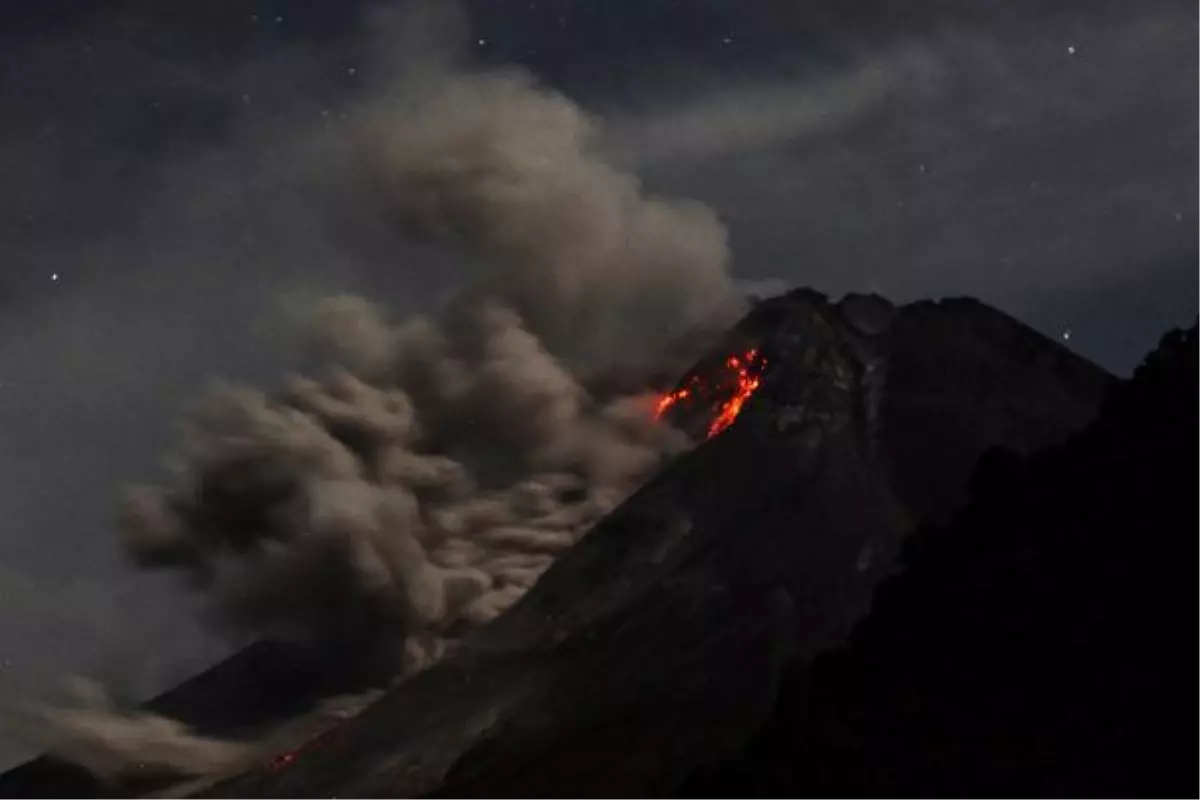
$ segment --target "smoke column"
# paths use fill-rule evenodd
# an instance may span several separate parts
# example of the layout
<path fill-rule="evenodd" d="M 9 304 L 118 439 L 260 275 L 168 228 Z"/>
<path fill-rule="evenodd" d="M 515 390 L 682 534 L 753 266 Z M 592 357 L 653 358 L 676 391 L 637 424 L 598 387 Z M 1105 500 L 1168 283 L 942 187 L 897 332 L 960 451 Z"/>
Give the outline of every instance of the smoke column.
<path fill-rule="evenodd" d="M 379 216 L 404 234 L 453 247 L 474 269 L 466 286 L 435 312 L 395 322 L 380 305 L 350 295 L 326 299 L 315 314 L 311 374 L 293 377 L 279 393 L 222 385 L 201 399 L 186 421 L 175 486 L 132 488 L 124 497 L 121 520 L 124 547 L 138 566 L 179 571 L 207 599 L 212 617 L 232 633 L 306 643 L 343 664 L 348 674 L 407 676 L 444 656 L 465 633 L 494 619 L 519 599 L 554 561 L 668 457 L 689 445 L 682 435 L 655 422 L 650 387 L 656 376 L 673 375 L 706 343 L 703 333 L 725 324 L 740 307 L 728 275 L 725 231 L 713 213 L 698 204 L 648 197 L 635 178 L 608 165 L 593 149 L 596 121 L 522 72 L 428 72 L 372 102 L 353 138 L 349 162 L 356 214 Z M 72 735 L 59 751 L 101 773 L 117 773 L 126 761 L 192 774 L 226 768 L 245 754 L 231 745 L 194 736 L 171 721 L 95 708 L 57 715 L 55 721 Z M 152 748 L 137 745 L 148 738 L 171 744 Z"/>
<path fill-rule="evenodd" d="M 139 564 L 183 570 L 212 599 L 217 616 L 242 632 L 304 640 L 343 652 L 393 660 L 407 673 L 437 659 L 461 630 L 488 622 L 512 604 L 553 560 L 653 470 L 663 456 L 683 446 L 676 434 L 653 423 L 648 397 L 588 391 L 615 373 L 647 379 L 662 368 L 666 343 L 711 321 L 715 310 L 732 308 L 723 229 L 704 207 L 644 197 L 635 179 L 612 169 L 589 152 L 591 123 L 578 108 L 517 72 L 443 78 L 396 103 L 405 113 L 379 112 L 363 126 L 365 199 L 411 233 L 452 243 L 481 265 L 474 281 L 437 313 L 394 323 L 366 299 L 342 296 L 325 301 L 317 316 L 317 376 L 293 378 L 277 397 L 247 388 L 223 387 L 204 399 L 187 424 L 179 489 L 136 489 L 127 498 L 123 520 L 126 547 Z"/>

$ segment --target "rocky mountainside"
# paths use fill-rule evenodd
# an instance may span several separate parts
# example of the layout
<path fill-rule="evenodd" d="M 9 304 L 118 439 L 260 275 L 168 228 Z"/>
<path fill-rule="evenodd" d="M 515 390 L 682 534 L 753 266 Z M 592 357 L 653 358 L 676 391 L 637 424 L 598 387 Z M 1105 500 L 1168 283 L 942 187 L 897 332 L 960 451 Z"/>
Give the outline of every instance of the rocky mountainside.
<path fill-rule="evenodd" d="M 982 459 L 973 479 L 972 500 L 947 525 L 926 525 L 906 541 L 903 571 L 878 587 L 874 607 L 845 646 L 787 670 L 770 720 L 735 757 L 696 772 L 677 792 L 680 796 L 927 797 L 962 796 L 1051 797 L 1191 796 L 1198 789 L 1194 767 L 1195 719 L 1188 699 L 1195 695 L 1196 658 L 1190 609 L 1195 589 L 1196 472 L 1192 442 L 1197 435 L 1197 330 L 1169 333 L 1133 377 L 1110 395 L 1098 419 L 1066 443 L 1026 457 L 996 451 Z"/>
<path fill-rule="evenodd" d="M 1061 440 L 1092 420 L 1113 378 L 997 310 L 967 299 L 894 306 L 877 297 L 851 296 L 836 304 L 814 292 L 798 291 L 759 304 L 676 388 L 677 401 L 664 410 L 678 425 L 710 439 L 660 473 L 557 562 L 513 609 L 469 640 L 461 652 L 385 695 L 358 716 L 260 768 L 203 789 L 209 796 L 484 796 L 641 795 L 670 793 L 690 770 L 736 749 L 769 715 L 783 663 L 802 664 L 841 641 L 869 606 L 872 587 L 893 569 L 902 538 L 924 518 L 945 519 L 962 503 L 971 467 L 984 450 L 997 445 L 1025 453 Z M 737 421 L 716 432 L 713 424 L 745 384 Z"/>

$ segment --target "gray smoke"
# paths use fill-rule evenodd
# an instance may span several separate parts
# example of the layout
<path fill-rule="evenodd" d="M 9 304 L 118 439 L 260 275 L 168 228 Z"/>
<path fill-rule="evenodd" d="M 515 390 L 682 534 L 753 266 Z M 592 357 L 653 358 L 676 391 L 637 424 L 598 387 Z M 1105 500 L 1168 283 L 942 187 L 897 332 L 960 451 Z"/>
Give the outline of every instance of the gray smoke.
<path fill-rule="evenodd" d="M 663 367 L 664 345 L 733 308 L 724 231 L 704 207 L 643 196 L 635 179 L 604 164 L 590 150 L 592 122 L 571 103 L 517 72 L 443 77 L 378 108 L 363 125 L 364 200 L 412 233 L 459 246 L 479 266 L 474 281 L 438 312 L 394 324 L 363 298 L 339 297 L 323 302 L 317 316 L 316 377 L 295 377 L 274 397 L 247 388 L 221 387 L 202 402 L 187 424 L 180 489 L 131 491 L 123 513 L 126 547 L 140 564 L 181 569 L 211 596 L 217 616 L 240 632 L 308 641 L 393 658 L 405 673 L 434 661 L 465 628 L 488 622 L 511 605 L 551 562 L 683 443 L 653 421 L 648 396 L 597 394 L 584 382 L 618 372 L 647 377 Z"/>
<path fill-rule="evenodd" d="M 349 673 L 405 677 L 439 660 L 471 629 L 486 624 L 514 604 L 553 562 L 671 455 L 689 446 L 684 436 L 654 420 L 650 381 L 685 365 L 705 343 L 703 333 L 726 324 L 741 304 L 728 276 L 725 231 L 706 207 L 645 196 L 636 180 L 596 156 L 592 143 L 597 121 L 518 71 L 433 76 L 374 102 L 356 135 L 352 180 L 360 213 L 380 215 L 406 235 L 449 245 L 475 268 L 467 285 L 437 310 L 402 321 L 390 320 L 381 306 L 350 295 L 326 299 L 316 310 L 307 376 L 293 376 L 279 392 L 218 385 L 187 416 L 175 486 L 132 488 L 124 499 L 120 523 L 126 551 L 141 567 L 179 571 L 207 598 L 212 616 L 231 633 L 306 643 L 339 660 Z M 147 761 L 148 740 L 158 766 L 192 774 L 225 769 L 243 754 L 236 746 L 200 739 L 171 721 L 95 708 L 59 714 L 55 722 L 69 733 L 60 751 L 105 772 Z"/>
<path fill-rule="evenodd" d="M 103 781 L 117 781 L 132 774 L 144 776 L 165 775 L 202 775 L 226 771 L 251 764 L 257 748 L 246 743 L 219 740 L 202 736 L 180 722 L 151 712 L 123 710 L 114 703 L 100 684 L 77 679 L 71 688 L 75 700 L 70 706 L 36 708 L 30 716 L 38 721 L 34 729 L 50 754 L 85 767 Z"/>
<path fill-rule="evenodd" d="M 369 204 L 414 235 L 459 243 L 470 256 L 487 264 L 475 290 L 514 309 L 548 350 L 574 372 L 652 370 L 661 366 L 655 348 L 706 322 L 731 299 L 725 230 L 710 210 L 701 204 L 646 197 L 635 177 L 610 166 L 594 149 L 598 124 L 563 96 L 538 89 L 529 74 L 513 71 L 432 80 L 400 103 L 381 104 L 363 125 L 362 173 Z"/>

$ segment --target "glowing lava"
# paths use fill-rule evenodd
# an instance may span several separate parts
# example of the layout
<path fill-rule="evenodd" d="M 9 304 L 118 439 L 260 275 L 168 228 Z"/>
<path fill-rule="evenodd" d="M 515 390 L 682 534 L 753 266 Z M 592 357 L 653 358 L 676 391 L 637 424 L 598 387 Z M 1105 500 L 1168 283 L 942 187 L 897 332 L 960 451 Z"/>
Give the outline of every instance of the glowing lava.
<path fill-rule="evenodd" d="M 740 413 L 746 401 L 760 386 L 762 368 L 766 363 L 765 359 L 759 359 L 758 349 L 751 349 L 741 358 L 732 355 L 726 362 L 726 367 L 734 372 L 735 384 L 734 394 L 726 402 L 722 404 L 710 425 L 707 436 L 711 439 L 732 424 Z"/>
<path fill-rule="evenodd" d="M 761 358 L 757 348 L 752 348 L 740 356 L 729 356 L 723 365 L 728 372 L 719 382 L 722 388 L 732 385 L 732 394 L 719 407 L 707 431 L 707 438 L 711 439 L 729 427 L 738 416 L 747 400 L 760 386 L 762 371 L 767 362 L 765 358 Z M 705 391 L 703 381 L 695 375 L 686 385 L 663 396 L 658 402 L 656 409 L 656 417 L 660 418 L 671 408 L 681 401 L 685 400 Z"/>

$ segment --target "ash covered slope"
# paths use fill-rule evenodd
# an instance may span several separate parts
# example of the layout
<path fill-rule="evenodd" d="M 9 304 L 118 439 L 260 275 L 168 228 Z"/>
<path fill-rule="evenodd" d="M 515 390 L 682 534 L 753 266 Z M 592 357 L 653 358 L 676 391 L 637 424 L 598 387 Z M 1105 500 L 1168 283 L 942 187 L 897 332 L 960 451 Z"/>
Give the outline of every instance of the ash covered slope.
<path fill-rule="evenodd" d="M 767 716 L 783 658 L 802 663 L 841 640 L 867 607 L 872 586 L 891 569 L 900 540 L 923 516 L 945 517 L 962 499 L 969 470 L 982 450 L 997 444 L 1025 452 L 1060 440 L 1092 419 L 1112 379 L 1106 373 L 994 309 L 966 299 L 894 307 L 879 298 L 855 296 L 834 305 L 815 292 L 797 291 L 759 304 L 683 384 L 715 374 L 728 354 L 757 348 L 765 362 L 760 384 L 734 426 L 668 467 L 564 555 L 513 609 L 470 638 L 460 653 L 393 690 L 353 720 L 301 748 L 283 769 L 267 767 L 209 787 L 212 796 L 626 795 L 667 793 L 690 769 L 737 746 Z M 701 391 L 669 411 L 681 427 L 702 432 L 711 424 L 712 400 Z"/>

